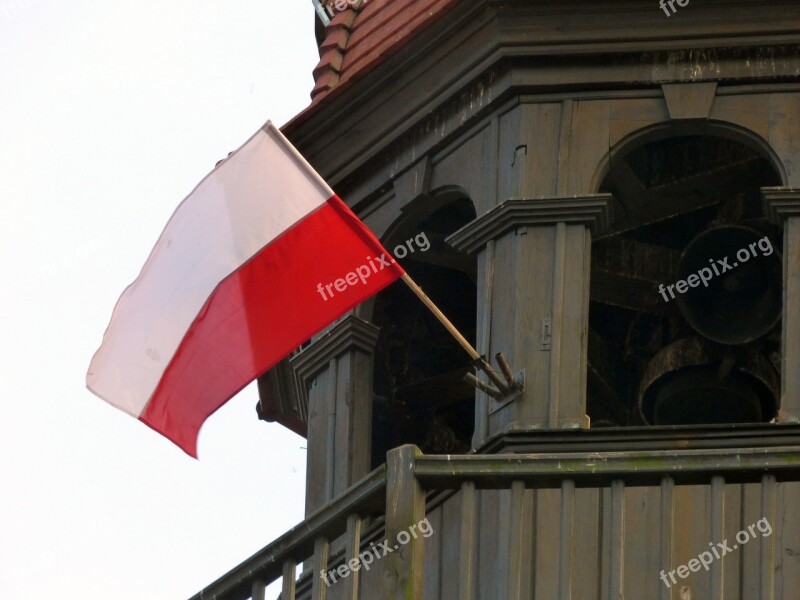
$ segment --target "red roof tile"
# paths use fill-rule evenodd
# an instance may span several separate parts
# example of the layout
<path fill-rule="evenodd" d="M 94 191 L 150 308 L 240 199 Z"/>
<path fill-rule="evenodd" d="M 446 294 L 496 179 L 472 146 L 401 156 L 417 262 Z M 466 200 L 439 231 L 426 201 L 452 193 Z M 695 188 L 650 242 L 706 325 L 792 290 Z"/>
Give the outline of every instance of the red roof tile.
<path fill-rule="evenodd" d="M 308 114 L 322 101 L 370 70 L 396 52 L 418 33 L 443 14 L 459 0 L 366 0 L 357 7 L 338 12 L 326 28 L 324 38 L 320 48 L 320 60 L 313 72 L 315 84 L 311 94 L 312 104 L 294 119 Z"/>

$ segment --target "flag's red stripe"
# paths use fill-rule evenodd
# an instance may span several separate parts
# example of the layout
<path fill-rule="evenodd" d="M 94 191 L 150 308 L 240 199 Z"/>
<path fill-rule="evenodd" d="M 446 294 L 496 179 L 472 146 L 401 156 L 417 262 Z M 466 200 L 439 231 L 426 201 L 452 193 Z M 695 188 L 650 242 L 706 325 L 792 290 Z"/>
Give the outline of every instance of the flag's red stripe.
<path fill-rule="evenodd" d="M 219 285 L 195 319 L 162 377 L 140 420 L 169 438 L 190 455 L 195 456 L 197 435 L 204 420 L 251 381 L 273 366 L 299 345 L 353 307 L 397 279 L 404 271 L 396 264 L 382 269 L 376 258 L 383 251 L 372 233 L 335 197 L 266 247 Z M 317 289 L 318 282 L 324 286 L 355 271 L 360 265 L 368 265 L 370 272 L 365 285 L 359 280 L 345 289 L 324 300 Z"/>

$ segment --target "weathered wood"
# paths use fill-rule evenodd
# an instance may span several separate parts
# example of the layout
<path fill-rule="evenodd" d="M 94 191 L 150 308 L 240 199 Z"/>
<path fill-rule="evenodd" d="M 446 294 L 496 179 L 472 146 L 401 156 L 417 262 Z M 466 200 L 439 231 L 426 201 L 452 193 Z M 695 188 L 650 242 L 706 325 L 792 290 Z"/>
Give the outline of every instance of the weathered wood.
<path fill-rule="evenodd" d="M 763 188 L 762 193 L 765 205 L 765 211 L 774 222 L 783 223 L 784 231 L 783 262 L 783 292 L 781 374 L 781 409 L 790 417 L 800 418 L 800 337 L 798 333 L 800 329 L 800 189 Z"/>
<path fill-rule="evenodd" d="M 508 493 L 497 490 L 493 490 L 476 494 L 478 502 L 478 538 L 476 542 L 477 566 L 478 571 L 476 597 L 481 598 L 502 598 L 506 592 L 504 574 L 505 565 L 503 558 L 507 553 L 508 538 L 497 534 L 503 531 L 503 523 L 507 523 L 507 510 L 503 508 L 503 495 Z"/>
<path fill-rule="evenodd" d="M 652 427 L 648 426 L 583 430 L 547 430 L 507 432 L 496 436 L 477 451 L 480 455 L 503 454 L 532 454 L 556 452 L 567 453 L 584 452 L 625 451 L 634 454 L 647 450 L 709 450 L 713 452 L 719 449 L 749 447 L 772 448 L 790 446 L 800 447 L 800 424 L 781 424 L 754 423 L 752 424 L 693 426 Z"/>
<path fill-rule="evenodd" d="M 425 541 L 424 564 L 422 575 L 422 597 L 428 599 L 442 598 L 442 585 L 444 581 L 444 577 L 451 574 L 442 572 L 449 565 L 443 547 L 444 539 L 447 534 L 444 529 L 444 515 L 446 508 L 450 503 L 446 503 L 435 507 L 427 507 L 425 516 L 436 535 L 429 538 Z"/>
<path fill-rule="evenodd" d="M 533 585 L 535 598 L 558 598 L 558 548 L 560 544 L 560 521 L 557 517 L 560 511 L 560 490 L 556 489 L 534 490 L 535 498 L 535 518 L 533 526 L 533 536 L 535 540 L 535 547 L 533 561 Z"/>
<path fill-rule="evenodd" d="M 379 331 L 376 326 L 350 315 L 322 334 L 291 361 L 301 383 L 301 394 L 308 398 L 308 432 L 306 514 L 313 512 L 335 497 L 370 470 L 371 454 L 372 378 L 372 355 Z"/>
<path fill-rule="evenodd" d="M 661 84 L 671 119 L 709 119 L 717 88 L 717 82 L 695 82 L 689 83 Z"/>
<path fill-rule="evenodd" d="M 528 537 L 523 530 L 522 524 L 524 520 L 525 484 L 521 481 L 515 481 L 511 483 L 510 505 L 508 512 L 508 540 L 509 548 L 505 571 L 507 578 L 508 600 L 521 600 L 525 597 L 522 590 L 522 580 L 524 564 L 523 560 L 524 552 L 524 542 Z"/>
<path fill-rule="evenodd" d="M 675 517 L 674 508 L 674 480 L 669 477 L 664 477 L 660 486 L 660 510 L 659 521 L 660 525 L 659 550 L 659 567 L 661 571 L 667 572 L 671 570 L 674 560 L 673 546 Z M 671 600 L 672 595 L 669 588 L 665 585 L 660 585 L 658 599 L 663 600 Z"/>
<path fill-rule="evenodd" d="M 539 488 L 559 487 L 564 478 L 574 479 L 578 487 L 607 485 L 613 480 L 624 479 L 627 485 L 657 485 L 666 474 L 678 483 L 709 482 L 713 476 L 725 476 L 727 480 L 736 482 L 759 481 L 763 473 L 771 473 L 778 477 L 791 479 L 800 477 L 800 455 L 795 447 L 722 449 L 713 452 L 690 450 L 626 452 L 562 453 L 484 456 L 476 455 L 416 456 L 415 476 L 426 486 L 441 489 L 456 489 L 465 481 L 473 481 L 477 488 L 492 489 L 509 488 L 512 481 L 523 480 L 528 487 Z"/>
<path fill-rule="evenodd" d="M 314 541 L 314 550 L 312 564 L 312 587 L 311 600 L 326 600 L 328 588 L 328 584 L 323 580 L 322 575 L 328 572 L 330 548 L 329 538 L 322 536 L 318 536 Z"/>
<path fill-rule="evenodd" d="M 503 351 L 515 369 L 525 369 L 526 388 L 523 394 L 511 402 L 489 403 L 488 433 L 535 427 L 584 427 L 586 410 L 586 339 L 588 335 L 588 294 L 591 239 L 586 230 L 599 227 L 607 222 L 610 196 L 601 194 L 580 197 L 519 199 L 510 199 L 484 214 L 449 237 L 448 241 L 458 249 L 483 254 L 488 242 L 494 240 L 494 263 L 503 265 L 502 272 L 495 267 L 491 322 L 491 352 Z M 487 279 L 479 279 L 482 286 Z"/>
<path fill-rule="evenodd" d="M 601 561 L 598 557 L 602 553 L 600 524 L 601 520 L 599 500 L 603 490 L 597 488 L 591 489 L 583 488 L 575 490 L 575 498 L 573 512 L 573 523 L 572 532 L 574 537 L 571 543 L 571 557 L 573 564 L 570 570 L 572 600 L 579 600 L 583 598 L 601 598 L 600 578 Z"/>
<path fill-rule="evenodd" d="M 653 526 L 660 516 L 661 500 L 659 489 L 655 486 L 641 487 L 626 487 L 625 494 L 624 527 L 624 552 L 623 585 L 626 597 L 657 598 L 659 594 L 658 588 L 663 585 L 658 578 L 660 568 L 658 548 L 660 531 Z"/>
<path fill-rule="evenodd" d="M 251 592 L 251 583 L 254 578 L 261 578 L 267 585 L 283 575 L 283 560 L 291 558 L 299 562 L 314 554 L 318 538 L 334 538 L 345 532 L 347 515 L 359 511 L 369 512 L 381 505 L 386 483 L 386 467 L 383 465 L 352 486 L 348 490 L 278 538 L 195 595 L 191 600 L 213 600 L 217 598 L 228 600 L 245 600 Z"/>
<path fill-rule="evenodd" d="M 458 553 L 458 572 L 457 576 L 458 588 L 456 597 L 462 600 L 475 600 L 473 580 L 475 572 L 476 544 L 476 496 L 475 487 L 472 482 L 464 482 L 461 486 L 461 508 Z"/>
<path fill-rule="evenodd" d="M 427 600 L 635 598 L 684 599 L 679 587 L 686 584 L 693 600 L 793 600 L 800 586 L 799 427 L 778 425 L 653 428 L 632 427 L 613 431 L 565 431 L 579 425 L 585 408 L 587 316 L 591 245 L 600 235 L 623 240 L 608 262 L 616 260 L 644 224 L 660 230 L 678 214 L 711 215 L 713 205 L 742 191 L 742 163 L 688 176 L 659 192 L 642 184 L 642 171 L 621 160 L 632 147 L 664 136 L 719 136 L 740 142 L 764 155 L 786 186 L 800 186 L 799 22 L 795 0 L 741 0 L 732 11 L 720 0 L 691 5 L 692 19 L 666 19 L 657 8 L 628 0 L 600 4 L 480 0 L 456 3 L 446 17 L 415 33 L 413 41 L 322 102 L 287 128 L 293 140 L 376 232 L 390 237 L 408 225 L 412 202 L 435 204 L 443 195 L 465 193 L 481 215 L 507 199 L 530 198 L 564 212 L 541 219 L 476 219 L 474 235 L 485 239 L 478 251 L 477 351 L 486 356 L 505 351 L 514 370 L 526 369 L 526 398 L 503 405 L 477 392 L 474 444 L 485 456 L 423 456 L 409 449 L 390 455 L 390 484 L 386 491 L 387 540 L 425 514 L 423 491 L 445 488 L 461 492 L 430 508 L 435 540 L 390 553 L 368 574 L 354 574 L 327 590 L 328 600 L 413 597 Z M 322 506 L 349 484 L 369 449 L 361 441 L 370 423 L 367 411 L 350 412 L 370 400 L 368 352 L 317 356 L 321 369 L 307 380 L 314 424 L 309 430 L 309 507 Z M 800 274 L 800 216 L 783 218 L 786 256 L 783 345 L 783 409 L 800 417 Z M 306 521 L 304 530 L 238 570 L 222 588 L 240 592 L 247 577 L 272 577 L 282 562 L 306 560 L 314 539 L 341 539 L 347 509 L 326 522 Z M 712 544 L 729 538 L 766 515 L 776 531 L 668 589 L 658 579 L 659 569 L 672 570 Z M 594 278 L 592 299 L 635 309 L 647 286 L 666 276 L 638 269 L 623 276 Z M 602 184 L 636 200 L 610 227 L 589 233 L 591 217 L 576 210 L 573 200 L 593 198 Z M 350 519 L 347 556 L 355 554 L 359 545 Z M 456 253 L 428 260 L 432 264 L 458 265 Z M 669 317 L 675 305 L 659 306 L 646 314 Z M 677 237 L 663 237 L 677 256 Z M 380 541 L 380 520 L 368 540 Z M 316 593 L 320 594 L 318 573 L 310 573 Z M 366 302 L 357 314 L 370 315 L 372 303 Z M 549 319 L 549 339 L 544 343 L 544 319 Z M 371 588 L 378 574 L 389 578 Z"/>
<path fill-rule="evenodd" d="M 725 518 L 726 510 L 724 489 L 725 481 L 723 477 L 716 476 L 711 479 L 710 494 L 711 498 L 710 531 L 710 540 L 721 540 L 725 538 Z M 725 562 L 720 560 L 712 562 L 709 575 L 710 581 L 710 600 L 724 600 L 729 597 L 726 593 L 724 576 Z"/>
<path fill-rule="evenodd" d="M 415 461 L 422 454 L 416 446 L 404 445 L 389 452 L 387 456 L 386 519 L 386 538 L 393 551 L 382 559 L 382 566 L 386 585 L 383 596 L 384 600 L 417 600 L 422 598 L 424 543 L 423 536 L 411 537 L 409 531 L 425 517 L 425 497 L 420 483 L 415 476 Z M 398 537 L 403 532 L 411 538 L 403 545 Z"/>
<path fill-rule="evenodd" d="M 296 569 L 297 563 L 292 558 L 284 561 L 283 565 L 282 582 L 282 591 L 281 600 L 296 600 Z M 259 600 L 254 597 L 252 600 Z"/>
<path fill-rule="evenodd" d="M 625 538 L 624 522 L 625 508 L 625 484 L 620 480 L 615 480 L 611 482 L 609 513 L 610 511 L 610 518 L 608 535 L 610 539 L 609 556 L 609 568 L 607 598 L 624 598 L 624 590 Z"/>
<path fill-rule="evenodd" d="M 345 547 L 345 563 L 349 563 L 353 559 L 358 559 L 361 548 L 361 536 L 362 518 L 357 514 L 352 514 L 348 517 Z M 360 567 L 356 569 L 352 568 L 350 574 L 344 581 L 346 590 L 344 595 L 346 600 L 358 600 L 359 596 L 359 583 L 361 578 Z"/>
<path fill-rule="evenodd" d="M 266 584 L 262 580 L 258 579 L 253 581 L 251 589 L 251 600 L 266 600 Z M 293 596 L 292 598 L 288 600 L 294 600 Z"/>
<path fill-rule="evenodd" d="M 575 538 L 574 522 L 575 518 L 575 486 L 572 480 L 566 479 L 561 484 L 560 528 L 558 574 L 558 600 L 571 600 L 573 593 L 573 562 Z"/>
<path fill-rule="evenodd" d="M 758 570 L 760 587 L 759 600 L 775 600 L 775 583 L 776 571 L 775 567 L 776 553 L 776 541 L 775 528 L 781 526 L 776 521 L 776 507 L 777 485 L 773 475 L 765 475 L 762 480 L 761 493 L 761 518 L 766 518 L 772 529 L 772 534 L 768 537 L 762 536 L 759 542 L 760 553 Z M 755 543 L 755 539 L 750 542 Z"/>

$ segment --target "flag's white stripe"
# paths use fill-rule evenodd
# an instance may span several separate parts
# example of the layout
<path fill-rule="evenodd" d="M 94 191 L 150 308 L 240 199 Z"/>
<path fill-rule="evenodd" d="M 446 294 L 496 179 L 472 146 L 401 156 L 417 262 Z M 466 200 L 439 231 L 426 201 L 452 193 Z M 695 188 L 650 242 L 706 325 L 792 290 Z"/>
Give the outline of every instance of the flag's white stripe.
<path fill-rule="evenodd" d="M 86 383 L 95 393 L 133 416 L 141 414 L 183 337 L 205 302 L 219 283 L 270 242 L 323 204 L 334 193 L 272 124 L 268 124 L 207 176 L 179 206 L 167 224 L 138 277 L 123 293 L 115 307 L 101 346 L 93 358 Z"/>

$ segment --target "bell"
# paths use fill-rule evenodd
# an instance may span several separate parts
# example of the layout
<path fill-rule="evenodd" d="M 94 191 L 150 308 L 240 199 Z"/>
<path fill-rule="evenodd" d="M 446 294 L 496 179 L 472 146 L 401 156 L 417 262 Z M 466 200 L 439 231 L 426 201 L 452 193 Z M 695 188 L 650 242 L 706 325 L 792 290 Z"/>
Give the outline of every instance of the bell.
<path fill-rule="evenodd" d="M 722 344 L 733 345 L 743 344 L 760 338 L 772 330 L 780 319 L 782 308 L 782 259 L 768 238 L 752 228 L 740 226 L 722 226 L 709 229 L 697 236 L 685 249 L 679 262 L 679 277 L 683 286 L 675 286 L 680 293 L 676 296 L 678 305 L 687 322 L 702 336 Z"/>
<path fill-rule="evenodd" d="M 735 353 L 697 337 L 679 339 L 659 351 L 646 367 L 640 388 L 639 405 L 641 415 L 646 422 L 653 425 L 677 425 L 762 422 L 770 419 L 775 414 L 780 384 L 778 375 L 766 357 L 757 351 Z"/>

